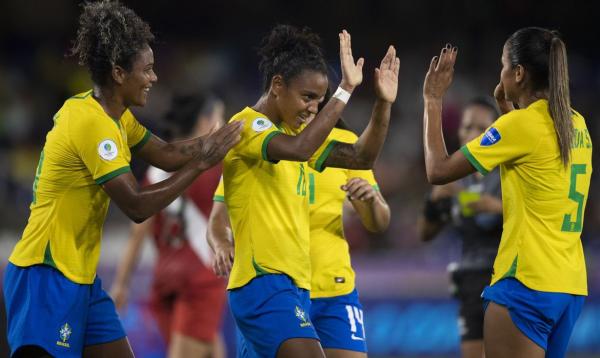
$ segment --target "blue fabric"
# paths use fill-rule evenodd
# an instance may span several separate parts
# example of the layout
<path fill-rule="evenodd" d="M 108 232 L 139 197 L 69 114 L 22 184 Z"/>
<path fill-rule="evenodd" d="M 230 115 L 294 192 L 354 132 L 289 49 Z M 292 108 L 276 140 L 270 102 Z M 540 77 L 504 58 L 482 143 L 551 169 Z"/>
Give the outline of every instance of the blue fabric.
<path fill-rule="evenodd" d="M 276 357 L 278 349 L 284 341 L 294 338 L 318 338 L 309 316 L 310 310 L 310 300 L 309 291 L 298 288 L 288 276 L 279 274 L 270 274 L 257 277 L 241 288 L 233 289 L 228 292 L 230 307 L 242 337 L 238 338 L 238 357 Z"/>
<path fill-rule="evenodd" d="M 546 351 L 546 358 L 555 358 L 564 357 L 575 323 L 581 312 L 585 298 L 584 296 L 569 294 L 537 291 L 530 289 L 514 278 L 507 278 L 497 282 L 492 286 L 486 287 L 482 295 L 484 302 L 484 309 L 488 306 L 490 301 L 507 308 L 514 324 L 522 333 Z"/>
<path fill-rule="evenodd" d="M 3 288 L 7 315 L 8 339 L 12 354 L 21 346 L 30 345 L 39 346 L 55 357 L 81 357 L 85 346 L 115 341 L 126 336 L 115 309 L 114 303 L 102 288 L 101 280 L 97 277 L 91 285 L 79 284 L 72 282 L 54 268 L 46 265 L 37 265 L 25 267 L 19 267 L 9 263 L 6 268 Z"/>
<path fill-rule="evenodd" d="M 319 298 L 311 300 L 311 305 L 310 316 L 321 342 L 323 348 L 348 350 L 367 353 L 363 315 L 363 308 L 359 301 L 358 293 L 355 289 L 351 294 L 327 298 Z"/>

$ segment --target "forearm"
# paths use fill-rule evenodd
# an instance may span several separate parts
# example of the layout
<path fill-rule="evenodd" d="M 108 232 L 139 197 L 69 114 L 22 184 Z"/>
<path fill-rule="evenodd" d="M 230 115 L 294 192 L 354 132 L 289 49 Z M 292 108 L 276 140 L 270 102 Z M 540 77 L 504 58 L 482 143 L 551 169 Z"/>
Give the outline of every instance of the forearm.
<path fill-rule="evenodd" d="M 372 168 L 380 153 L 386 138 L 388 132 L 392 103 L 377 99 L 373 107 L 372 115 L 367 127 L 354 145 L 356 148 L 358 157 L 364 165 L 364 168 L 359 169 L 368 169 Z"/>
<path fill-rule="evenodd" d="M 192 139 L 168 143 L 153 135 L 150 142 L 141 149 L 138 155 L 147 162 L 154 166 L 169 172 L 175 171 L 180 169 L 188 163 L 192 158 L 200 153 L 203 143 L 203 137 L 194 138 Z"/>
<path fill-rule="evenodd" d="M 377 192 L 377 194 L 372 201 L 364 201 L 356 200 L 352 201 L 353 206 L 360 217 L 362 223 L 369 232 L 382 233 L 388 228 L 390 220 L 390 209 L 380 192 Z"/>
<path fill-rule="evenodd" d="M 442 127 L 442 99 L 426 99 L 424 105 L 423 135 L 425 160 L 427 178 L 430 183 L 437 184 L 448 183 L 450 180 L 446 181 L 444 175 L 444 171 L 439 169 L 443 167 L 444 163 L 448 158 L 446 147 L 443 136 Z"/>
<path fill-rule="evenodd" d="M 127 287 L 129 286 L 131 276 L 137 265 L 142 246 L 147 232 L 148 232 L 151 225 L 151 219 L 139 224 L 134 224 L 132 225 L 130 237 L 127 241 L 127 246 L 123 258 L 118 267 L 114 281 L 116 286 Z"/>
<path fill-rule="evenodd" d="M 215 202 L 209 220 L 207 231 L 207 241 L 214 254 L 216 252 L 218 247 L 227 244 L 231 244 L 231 231 L 229 219 L 225 204 L 220 202 Z"/>

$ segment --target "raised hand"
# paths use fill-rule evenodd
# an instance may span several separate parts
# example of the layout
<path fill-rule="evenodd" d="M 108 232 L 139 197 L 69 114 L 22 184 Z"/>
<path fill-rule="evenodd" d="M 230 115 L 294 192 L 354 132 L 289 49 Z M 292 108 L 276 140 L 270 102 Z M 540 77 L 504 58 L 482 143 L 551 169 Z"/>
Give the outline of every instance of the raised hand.
<path fill-rule="evenodd" d="M 222 127 L 214 132 L 204 136 L 201 149 L 195 157 L 196 161 L 200 162 L 203 169 L 206 169 L 211 167 L 223 160 L 228 151 L 240 141 L 240 133 L 244 122 L 238 121 L 234 121 Z"/>
<path fill-rule="evenodd" d="M 363 75 L 362 71 L 364 60 L 361 56 L 355 64 L 352 53 L 351 42 L 351 36 L 345 29 L 339 34 L 340 46 L 340 56 L 342 75 L 342 79 L 340 85 L 343 89 L 349 92 L 353 92 L 354 88 L 361 84 L 363 79 Z"/>
<path fill-rule="evenodd" d="M 375 73 L 374 77 L 375 81 L 375 91 L 378 98 L 384 101 L 392 103 L 396 99 L 398 87 L 398 77 L 400 65 L 400 59 L 396 55 L 396 51 L 394 47 L 390 46 L 386 54 L 382 60 L 379 68 L 375 68 Z"/>
<path fill-rule="evenodd" d="M 505 114 L 515 109 L 513 103 L 508 101 L 505 96 L 505 93 L 502 82 L 499 82 L 494 91 L 494 97 L 498 106 L 500 110 L 501 114 Z"/>
<path fill-rule="evenodd" d="M 428 71 L 425 78 L 423 92 L 424 99 L 441 99 L 444 95 L 452 82 L 454 69 L 457 53 L 457 48 L 452 46 L 451 44 L 447 44 L 441 51 L 440 56 L 435 56 L 432 60 Z"/>

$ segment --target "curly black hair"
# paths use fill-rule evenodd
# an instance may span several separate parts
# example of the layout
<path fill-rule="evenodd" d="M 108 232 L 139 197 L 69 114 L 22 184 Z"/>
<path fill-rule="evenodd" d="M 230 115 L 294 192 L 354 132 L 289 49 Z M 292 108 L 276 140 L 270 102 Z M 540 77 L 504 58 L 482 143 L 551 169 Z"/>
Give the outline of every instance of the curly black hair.
<path fill-rule="evenodd" d="M 319 36 L 307 27 L 300 29 L 291 25 L 276 25 L 267 36 L 263 38 L 262 43 L 257 53 L 260 57 L 259 68 L 263 75 L 263 83 L 265 92 L 269 90 L 271 79 L 276 75 L 281 75 L 286 83 L 304 70 L 312 70 L 328 75 L 327 67 Z"/>
<path fill-rule="evenodd" d="M 122 66 L 126 71 L 130 71 L 136 56 L 143 48 L 155 40 L 148 24 L 141 19 L 134 11 L 126 7 L 117 1 L 103 0 L 95 2 L 87 2 L 82 5 L 83 10 L 79 20 L 79 26 L 76 39 L 70 53 L 71 56 L 78 56 L 80 65 L 87 67 L 91 74 L 93 82 L 101 86 L 107 85 L 110 80 L 110 73 L 114 65 Z"/>

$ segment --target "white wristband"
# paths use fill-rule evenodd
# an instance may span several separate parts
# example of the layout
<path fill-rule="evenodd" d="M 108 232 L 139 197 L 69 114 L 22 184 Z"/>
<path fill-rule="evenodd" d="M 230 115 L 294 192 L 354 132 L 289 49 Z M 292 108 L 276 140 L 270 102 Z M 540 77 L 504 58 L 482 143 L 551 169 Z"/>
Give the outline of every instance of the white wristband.
<path fill-rule="evenodd" d="M 347 104 L 350 98 L 351 94 L 342 88 L 340 87 L 338 87 L 336 91 L 333 95 L 332 98 L 335 98 Z"/>

